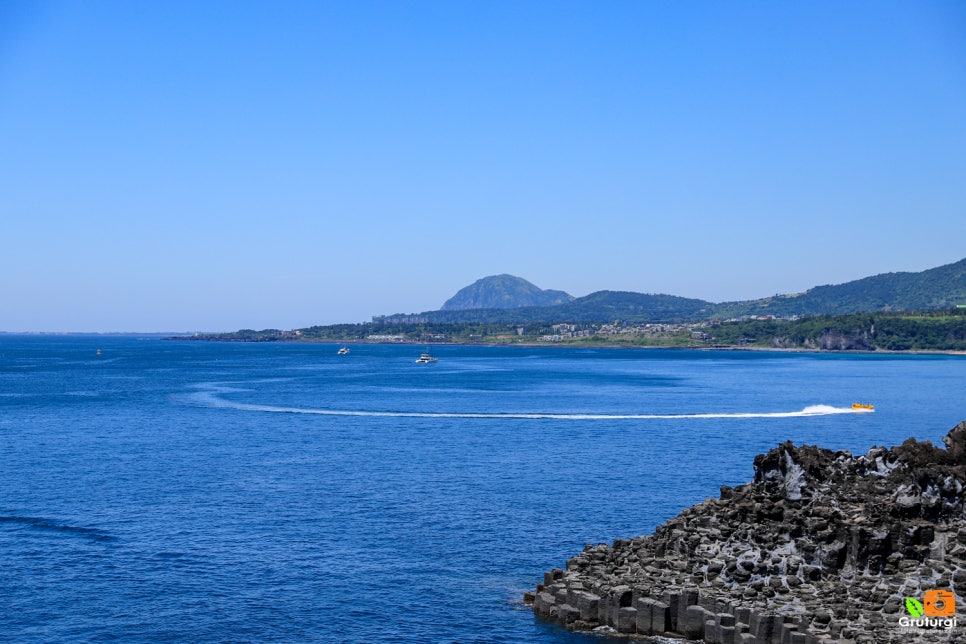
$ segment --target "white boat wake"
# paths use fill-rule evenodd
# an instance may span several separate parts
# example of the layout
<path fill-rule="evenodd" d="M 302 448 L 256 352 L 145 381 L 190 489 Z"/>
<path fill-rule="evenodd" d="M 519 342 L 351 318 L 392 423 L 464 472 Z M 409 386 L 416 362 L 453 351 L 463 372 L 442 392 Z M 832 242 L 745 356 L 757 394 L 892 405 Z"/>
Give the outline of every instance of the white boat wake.
<path fill-rule="evenodd" d="M 358 417 L 426 418 L 463 419 L 543 419 L 566 420 L 639 420 L 662 419 L 788 418 L 849 414 L 872 413 L 870 409 L 854 409 L 850 407 L 835 407 L 827 405 L 812 405 L 798 411 L 774 412 L 735 412 L 680 414 L 630 414 L 574 413 L 517 412 L 501 413 L 449 412 L 389 411 L 353 410 L 289 407 L 240 403 L 227 400 L 210 391 L 201 391 L 188 396 L 189 402 L 207 407 L 270 413 L 278 413 Z"/>

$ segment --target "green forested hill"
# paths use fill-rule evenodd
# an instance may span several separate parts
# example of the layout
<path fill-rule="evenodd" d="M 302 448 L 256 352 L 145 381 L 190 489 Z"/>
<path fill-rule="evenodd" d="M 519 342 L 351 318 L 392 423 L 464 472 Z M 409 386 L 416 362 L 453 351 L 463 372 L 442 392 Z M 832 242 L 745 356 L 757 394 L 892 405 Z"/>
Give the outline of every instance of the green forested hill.
<path fill-rule="evenodd" d="M 646 294 L 618 291 L 599 291 L 557 308 L 560 312 L 571 316 L 576 320 L 592 322 L 608 322 L 618 319 L 635 322 L 682 320 L 710 317 L 714 306 L 707 301 L 662 294 Z"/>
<path fill-rule="evenodd" d="M 734 317 L 742 315 L 836 315 L 859 312 L 940 309 L 966 303 L 966 259 L 958 262 L 916 273 L 906 272 L 881 274 L 837 285 L 818 286 L 800 294 L 779 296 L 752 301 L 723 303 L 715 306 L 716 316 L 721 317 Z"/>
<path fill-rule="evenodd" d="M 552 306 L 496 309 L 444 310 L 419 314 L 425 321 L 433 323 L 497 323 L 522 324 L 568 322 L 595 323 L 611 322 L 618 319 L 630 322 L 665 321 L 681 321 L 711 316 L 712 304 L 706 301 L 661 294 L 645 294 L 628 292 L 600 291 L 564 304 Z"/>
<path fill-rule="evenodd" d="M 573 301 L 573 297 L 563 291 L 543 290 L 524 279 L 506 274 L 483 278 L 460 290 L 441 307 L 445 311 L 481 309 L 511 309 L 525 307 L 539 307 L 559 305 Z"/>
<path fill-rule="evenodd" d="M 584 323 L 612 321 L 618 319 L 631 322 L 644 321 L 679 321 L 717 318 L 726 319 L 749 315 L 782 317 L 795 316 L 838 315 L 861 312 L 923 310 L 950 308 L 960 304 L 966 305 L 966 259 L 958 262 L 916 273 L 904 272 L 881 274 L 837 285 L 818 286 L 800 294 L 775 296 L 756 300 L 715 304 L 701 300 L 661 294 L 647 294 L 613 291 L 600 291 L 564 304 L 518 308 L 500 308 L 488 307 L 421 313 L 430 322 L 499 323 L 567 322 Z"/>
<path fill-rule="evenodd" d="M 624 323 L 676 323 L 727 320 L 744 316 L 807 317 L 910 311 L 928 312 L 943 309 L 954 310 L 956 321 L 913 320 L 907 315 L 889 316 L 878 337 L 868 332 L 870 348 L 921 348 L 909 338 L 930 336 L 927 344 L 933 348 L 951 349 L 960 347 L 959 326 L 963 323 L 955 306 L 966 305 L 966 264 L 965 260 L 916 273 L 887 273 L 837 285 L 819 286 L 800 294 L 778 296 L 751 301 L 715 304 L 707 301 L 662 294 L 647 294 L 618 291 L 600 291 L 574 300 L 564 292 L 542 290 L 525 280 L 507 275 L 485 278 L 463 289 L 447 302 L 443 310 L 413 314 L 381 316 L 373 320 L 382 330 L 398 325 L 458 325 L 455 333 L 476 336 L 512 326 L 525 325 L 531 330 L 561 323 L 585 324 Z M 269 340 L 303 338 L 351 338 L 373 332 L 362 325 L 347 325 L 339 335 L 331 327 L 306 329 L 302 336 L 294 336 L 293 332 L 244 330 L 233 334 L 224 334 L 223 339 Z M 823 334 L 815 335 L 813 326 L 822 322 L 808 319 L 797 326 L 786 326 L 788 346 L 804 346 L 806 336 L 813 342 Z M 846 338 L 845 344 L 862 349 L 863 332 L 854 331 L 872 323 L 870 318 L 852 329 L 838 329 L 832 336 Z M 760 330 L 742 330 L 735 333 L 773 338 L 768 322 L 762 320 Z M 453 329 L 443 330 L 433 327 L 438 333 L 454 333 Z M 835 343 L 831 335 L 818 342 Z M 947 334 L 945 338 L 931 337 L 932 333 Z M 481 325 L 492 325 L 492 329 L 484 332 Z M 736 338 L 721 338 L 730 344 Z M 422 330 L 431 334 L 431 327 Z"/>

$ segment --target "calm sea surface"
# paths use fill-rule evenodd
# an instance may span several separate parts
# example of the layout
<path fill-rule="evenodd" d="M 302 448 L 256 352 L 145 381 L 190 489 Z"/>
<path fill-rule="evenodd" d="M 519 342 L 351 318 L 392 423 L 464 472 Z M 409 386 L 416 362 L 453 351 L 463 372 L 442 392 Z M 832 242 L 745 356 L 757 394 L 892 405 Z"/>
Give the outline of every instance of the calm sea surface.
<path fill-rule="evenodd" d="M 0 336 L 0 639 L 19 641 L 137 640 L 142 641 L 497 642 L 599 642 L 538 622 L 520 602 L 523 593 L 587 544 L 645 534 L 680 510 L 752 477 L 752 458 L 785 440 L 864 452 L 873 444 L 895 445 L 909 436 L 936 441 L 966 416 L 966 357 L 888 356 L 436 346 L 437 364 L 415 365 L 421 346 L 358 345 L 341 358 L 333 345 L 191 343 L 132 337 Z M 875 413 L 840 413 L 854 402 L 874 403 Z"/>

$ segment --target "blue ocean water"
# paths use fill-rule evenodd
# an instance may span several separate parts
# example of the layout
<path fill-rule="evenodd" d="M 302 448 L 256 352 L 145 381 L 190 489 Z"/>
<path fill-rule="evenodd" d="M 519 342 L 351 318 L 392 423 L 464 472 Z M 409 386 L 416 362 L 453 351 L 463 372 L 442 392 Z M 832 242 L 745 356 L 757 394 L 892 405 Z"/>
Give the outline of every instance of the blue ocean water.
<path fill-rule="evenodd" d="M 0 336 L 0 628 L 4 641 L 95 641 L 544 642 L 600 642 L 538 622 L 521 602 L 522 593 L 588 544 L 645 534 L 680 510 L 752 477 L 752 458 L 785 440 L 863 452 L 874 444 L 893 445 L 910 436 L 936 441 L 966 416 L 965 357 L 435 346 L 438 364 L 415 365 L 421 346 L 357 345 L 347 357 L 326 344 L 215 344 L 142 337 Z M 847 413 L 852 402 L 874 403 L 875 413 Z"/>

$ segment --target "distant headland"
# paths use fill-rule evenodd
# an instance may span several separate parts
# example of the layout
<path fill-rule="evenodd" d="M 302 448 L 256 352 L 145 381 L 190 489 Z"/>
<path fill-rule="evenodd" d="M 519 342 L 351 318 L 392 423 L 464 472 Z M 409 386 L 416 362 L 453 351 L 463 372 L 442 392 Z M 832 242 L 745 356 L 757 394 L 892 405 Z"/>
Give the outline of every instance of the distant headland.
<path fill-rule="evenodd" d="M 291 330 L 267 329 L 187 336 L 196 340 L 266 342 L 289 341 L 450 343 L 469 344 L 571 344 L 609 346 L 779 349 L 867 351 L 966 351 L 966 258 L 957 262 L 916 273 L 885 273 L 838 285 L 817 286 L 802 293 L 769 297 L 750 301 L 717 303 L 671 295 L 610 291 L 599 291 L 578 299 L 560 290 L 544 290 L 521 278 L 506 274 L 482 278 L 458 291 L 437 311 L 374 316 L 370 323 L 315 326 Z"/>

